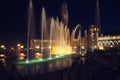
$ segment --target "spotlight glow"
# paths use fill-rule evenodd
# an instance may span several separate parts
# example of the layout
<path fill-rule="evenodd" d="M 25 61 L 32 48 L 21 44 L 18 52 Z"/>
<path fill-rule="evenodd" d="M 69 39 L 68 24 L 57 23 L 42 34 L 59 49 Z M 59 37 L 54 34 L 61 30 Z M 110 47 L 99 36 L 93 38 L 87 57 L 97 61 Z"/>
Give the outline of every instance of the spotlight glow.
<path fill-rule="evenodd" d="M 41 63 L 39 64 L 43 63 L 57 60 L 67 58 L 71 56 L 71 55 L 57 56 L 59 55 L 56 56 L 43 59 L 42 58 L 38 59 L 29 60 L 23 61 L 18 61 L 17 64 L 24 65 L 28 64 L 32 64 Z"/>

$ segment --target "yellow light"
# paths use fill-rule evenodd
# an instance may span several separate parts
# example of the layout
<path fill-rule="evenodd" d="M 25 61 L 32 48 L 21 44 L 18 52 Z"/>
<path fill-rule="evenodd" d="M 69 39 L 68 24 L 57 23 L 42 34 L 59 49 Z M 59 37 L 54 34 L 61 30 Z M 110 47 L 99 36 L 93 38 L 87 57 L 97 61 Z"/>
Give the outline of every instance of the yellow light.
<path fill-rule="evenodd" d="M 110 45 L 111 49 L 113 46 L 114 45 Z"/>
<path fill-rule="evenodd" d="M 73 53 L 72 52 L 72 47 L 68 46 L 64 45 L 66 46 L 58 47 L 52 47 L 52 52 L 51 53 L 55 55 L 58 55 L 56 54 L 61 55 L 65 55 Z"/>
<path fill-rule="evenodd" d="M 41 47 L 39 46 L 34 47 L 37 49 L 38 49 Z"/>
<path fill-rule="evenodd" d="M 94 46 L 94 48 L 97 48 L 97 46 Z"/>
<path fill-rule="evenodd" d="M 17 44 L 18 47 L 22 45 L 21 44 Z"/>
<path fill-rule="evenodd" d="M 21 44 L 20 48 L 24 48 L 23 44 L 22 46 Z"/>
<path fill-rule="evenodd" d="M 49 46 L 49 49 L 51 49 L 51 46 Z"/>
<path fill-rule="evenodd" d="M 81 53 L 81 56 L 85 56 L 85 53 Z"/>
<path fill-rule="evenodd" d="M 5 48 L 5 46 L 3 45 L 1 45 L 1 48 Z"/>
<path fill-rule="evenodd" d="M 0 46 L 2 49 L 6 49 L 7 48 L 3 45 Z"/>
<path fill-rule="evenodd" d="M 75 45 L 73 48 L 77 48 Z"/>
<path fill-rule="evenodd" d="M 85 49 L 85 47 L 83 46 L 80 47 L 83 49 Z"/>
<path fill-rule="evenodd" d="M 5 55 L 4 54 L 0 54 L 0 57 L 5 57 Z"/>
<path fill-rule="evenodd" d="M 19 57 L 19 60 L 24 60 L 26 58 L 22 57 Z"/>
<path fill-rule="evenodd" d="M 102 45 L 100 45 L 99 48 L 99 50 L 104 50 L 104 46 Z"/>
<path fill-rule="evenodd" d="M 24 53 L 20 53 L 20 56 L 17 58 L 20 60 L 24 60 L 25 58 L 25 54 Z"/>
<path fill-rule="evenodd" d="M 35 58 L 38 59 L 43 55 L 37 52 L 36 54 L 35 52 Z"/>
<path fill-rule="evenodd" d="M 25 54 L 23 53 L 21 53 L 20 56 L 25 56 Z"/>

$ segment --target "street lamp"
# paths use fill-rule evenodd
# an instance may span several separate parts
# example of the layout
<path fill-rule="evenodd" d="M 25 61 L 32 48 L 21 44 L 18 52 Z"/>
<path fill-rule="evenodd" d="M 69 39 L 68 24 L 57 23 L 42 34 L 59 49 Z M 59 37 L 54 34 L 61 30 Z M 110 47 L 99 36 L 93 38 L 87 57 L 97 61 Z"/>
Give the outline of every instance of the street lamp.
<path fill-rule="evenodd" d="M 0 48 L 5 49 L 6 49 L 5 45 L 1 45 Z"/>

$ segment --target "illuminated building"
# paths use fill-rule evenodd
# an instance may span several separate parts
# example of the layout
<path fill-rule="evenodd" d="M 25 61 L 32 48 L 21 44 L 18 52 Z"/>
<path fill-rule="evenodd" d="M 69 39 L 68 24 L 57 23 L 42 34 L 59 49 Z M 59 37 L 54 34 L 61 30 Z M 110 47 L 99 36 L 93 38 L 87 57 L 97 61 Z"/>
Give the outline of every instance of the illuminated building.
<path fill-rule="evenodd" d="M 97 40 L 99 33 L 99 28 L 97 26 L 93 25 L 91 25 L 91 27 L 89 29 L 88 42 L 88 48 L 92 50 L 97 49 Z"/>
<path fill-rule="evenodd" d="M 97 41 L 98 47 L 102 45 L 105 49 L 107 49 L 111 47 L 120 47 L 120 35 L 115 36 L 111 36 L 110 35 L 106 36 L 102 36 L 98 37 L 98 43 Z"/>

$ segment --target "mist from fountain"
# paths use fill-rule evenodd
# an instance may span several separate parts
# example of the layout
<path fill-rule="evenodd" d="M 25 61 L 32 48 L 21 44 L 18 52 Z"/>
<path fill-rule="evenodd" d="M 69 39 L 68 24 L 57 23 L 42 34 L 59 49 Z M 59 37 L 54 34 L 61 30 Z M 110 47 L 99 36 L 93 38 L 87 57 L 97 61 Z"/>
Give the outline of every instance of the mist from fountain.
<path fill-rule="evenodd" d="M 84 33 L 85 37 L 85 48 L 87 52 L 87 44 L 88 46 L 87 42 L 88 38 L 87 40 L 88 36 L 87 38 L 88 34 L 87 36 L 87 31 L 86 29 Z"/>
<path fill-rule="evenodd" d="M 42 8 L 42 18 L 41 22 L 42 20 L 41 25 L 41 52 L 44 56 L 44 51 L 42 51 L 46 48 L 50 50 L 50 57 L 53 55 L 63 55 L 72 53 L 72 48 L 70 46 L 70 35 L 69 28 L 62 23 L 64 22 L 60 22 L 58 18 L 58 17 L 55 19 L 52 17 L 50 21 L 50 24 L 47 24 L 47 23 L 46 19 L 47 21 L 45 10 L 46 9 Z M 47 45 L 44 45 L 45 41 L 47 41 Z"/>
<path fill-rule="evenodd" d="M 71 42 L 73 49 L 73 53 L 76 53 L 75 46 L 74 47 L 74 42 L 75 40 L 73 39 L 77 39 L 77 44 L 78 42 L 77 46 L 81 47 L 81 25 L 79 24 L 77 25 L 76 25 L 75 29 L 73 29 L 71 37 Z M 78 30 L 79 33 L 78 34 L 76 33 Z M 77 38 L 76 36 L 77 34 Z"/>
<path fill-rule="evenodd" d="M 70 31 L 67 25 L 66 25 L 61 21 L 59 21 L 58 17 L 56 18 L 50 17 L 52 18 L 47 18 L 46 15 L 45 8 L 42 8 L 41 21 L 41 29 L 40 27 L 41 33 L 40 32 L 41 37 L 40 40 L 37 41 L 41 41 L 40 42 L 34 45 L 31 44 L 30 46 L 30 42 L 31 38 L 34 42 L 35 36 L 35 31 L 34 27 L 35 29 L 34 20 L 33 9 L 32 0 L 30 0 L 29 4 L 28 21 L 28 25 L 27 42 L 27 48 L 26 61 L 21 61 L 17 63 L 20 64 L 30 64 L 38 62 L 45 62 L 50 60 L 48 59 L 52 60 L 50 61 L 62 58 L 63 58 L 67 57 L 63 55 L 67 55 L 67 56 L 73 53 L 72 45 L 71 41 L 75 39 L 76 32 L 77 30 L 80 26 L 81 25 L 77 25 L 73 31 L 72 32 L 72 36 L 70 35 Z M 48 54 L 47 58 L 45 57 L 47 59 L 41 59 L 44 58 L 44 54 L 45 55 Z M 34 55 L 35 56 L 38 55 L 36 59 L 33 59 Z M 37 47 L 37 51 L 38 51 L 40 52 L 36 52 L 36 45 Z M 30 47 L 31 45 L 34 47 L 32 48 Z M 80 36 L 79 34 L 79 37 L 81 40 Z M 33 53 L 32 55 L 30 54 Z M 40 58 L 39 60 L 37 59 Z M 51 20 L 48 20 L 49 19 Z M 48 22 L 49 21 L 51 22 Z M 81 31 L 80 32 L 81 34 Z M 41 46 L 38 46 L 39 45 Z M 32 51 L 33 50 L 35 51 Z M 37 53 L 34 53 L 35 52 Z"/>
<path fill-rule="evenodd" d="M 26 54 L 27 58 L 26 58 L 28 62 L 29 58 L 29 54 L 30 50 L 29 52 L 30 46 L 30 39 L 34 39 L 35 37 L 35 22 L 34 18 L 33 7 L 32 0 L 30 0 L 29 5 L 28 9 L 29 7 L 28 12 L 28 27 L 27 31 L 28 29 L 27 34 L 27 56 Z"/>
<path fill-rule="evenodd" d="M 41 25 L 41 53 L 43 53 L 43 49 L 44 43 L 43 41 L 47 39 L 48 36 L 47 31 L 48 33 L 47 29 L 47 25 L 46 18 L 45 10 L 46 9 L 42 8 L 42 13 L 41 20 L 42 18 Z"/>
<path fill-rule="evenodd" d="M 75 37 L 75 35 L 77 30 L 80 26 L 81 25 L 77 25 L 73 31 L 72 36 L 70 36 L 70 31 L 68 27 L 69 26 L 67 26 L 61 21 L 59 21 L 58 17 L 56 18 L 51 17 L 49 18 L 46 17 L 46 13 L 45 8 L 42 8 L 41 21 L 41 26 L 40 30 L 41 30 L 40 36 L 41 34 L 40 47 L 40 52 L 42 55 L 43 58 L 44 54 L 46 54 L 46 53 L 50 55 L 47 57 L 52 57 L 54 55 L 64 55 L 71 54 L 72 52 L 71 39 L 72 41 Z M 30 48 L 29 44 L 30 46 L 29 42 L 31 38 L 31 34 L 35 32 L 31 31 L 32 30 L 34 30 L 31 28 L 36 27 L 32 25 L 34 24 L 31 24 L 33 20 L 33 11 L 32 0 L 30 0 L 29 6 L 29 10 L 28 25 L 28 29 L 27 44 L 27 61 L 29 57 L 29 48 Z M 32 38 L 34 39 L 33 36 Z"/>

